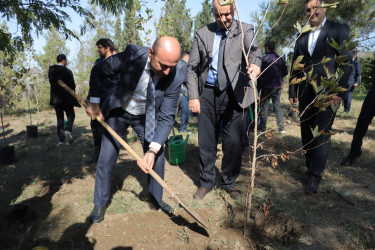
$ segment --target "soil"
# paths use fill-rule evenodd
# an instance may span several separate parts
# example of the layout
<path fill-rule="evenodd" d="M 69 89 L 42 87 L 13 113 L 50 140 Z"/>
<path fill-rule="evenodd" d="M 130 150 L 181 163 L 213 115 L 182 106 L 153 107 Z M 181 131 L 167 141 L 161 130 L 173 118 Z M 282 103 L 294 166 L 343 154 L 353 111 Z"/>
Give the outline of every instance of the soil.
<path fill-rule="evenodd" d="M 340 167 L 341 160 L 348 152 L 360 105 L 360 101 L 354 101 L 352 113 L 339 112 L 333 129 L 337 132 L 332 138 L 332 149 L 318 194 L 305 196 L 297 177 L 304 172 L 304 156 L 299 152 L 291 155 L 285 162 L 278 156 L 278 166 L 272 166 L 272 157 L 259 159 L 255 183 L 251 220 L 248 230 L 244 232 L 245 195 L 235 201 L 218 186 L 200 202 L 191 198 L 199 185 L 199 177 L 197 131 L 197 117 L 191 116 L 189 127 L 192 131 L 187 148 L 187 161 L 177 166 L 166 163 L 165 181 L 179 196 L 183 202 L 201 216 L 210 229 L 206 230 L 164 193 L 163 200 L 175 209 L 172 215 L 150 209 L 147 200 L 147 176 L 139 170 L 133 157 L 123 149 L 113 172 L 111 199 L 102 223 L 91 225 L 87 218 L 92 209 L 96 164 L 88 164 L 87 160 L 93 152 L 89 120 L 82 109 L 76 109 L 76 119 L 73 132 L 75 143 L 57 146 L 56 128 L 54 110 L 49 110 L 33 116 L 38 120 L 38 136 L 34 138 L 27 137 L 25 119 L 21 117 L 4 116 L 6 143 L 15 147 L 16 163 L 0 167 L 0 249 L 31 249 L 38 246 L 43 246 L 49 249 L 257 249 L 342 249 L 375 248 L 375 185 L 374 150 L 375 126 L 371 125 L 364 141 L 362 157 L 351 167 Z M 287 133 L 283 135 L 273 132 L 273 138 L 259 137 L 263 147 L 257 155 L 267 155 L 300 149 L 301 145 L 298 125 L 287 118 Z M 237 185 L 246 195 L 250 173 L 248 147 L 243 153 L 243 166 Z M 141 156 L 140 144 L 130 130 L 126 141 Z M 216 166 L 220 169 L 222 153 L 219 144 Z M 276 123 L 273 114 L 268 121 L 271 128 Z M 344 198 L 338 195 L 336 191 L 340 192 Z"/>

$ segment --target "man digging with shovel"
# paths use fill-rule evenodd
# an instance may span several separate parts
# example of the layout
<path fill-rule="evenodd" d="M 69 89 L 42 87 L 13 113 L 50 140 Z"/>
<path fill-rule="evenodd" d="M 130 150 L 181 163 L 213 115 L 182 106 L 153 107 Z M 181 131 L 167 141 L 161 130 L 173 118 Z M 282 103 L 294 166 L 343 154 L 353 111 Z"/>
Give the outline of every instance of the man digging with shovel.
<path fill-rule="evenodd" d="M 95 119 L 97 115 L 106 121 L 123 139 L 127 129 L 130 125 L 138 136 L 143 146 L 145 167 L 140 160 L 137 164 L 147 173 L 151 168 L 162 178 L 164 178 L 164 158 L 163 145 L 166 141 L 173 125 L 178 102 L 180 87 L 185 78 L 180 70 L 175 67 L 180 57 L 180 44 L 175 38 L 166 36 L 157 39 L 151 48 L 132 45 L 128 45 L 125 51 L 112 56 L 94 66 L 91 72 L 91 79 L 90 86 L 91 92 L 90 103 L 85 110 L 91 118 Z M 90 215 L 91 223 L 99 223 L 104 220 L 105 208 L 110 196 L 111 176 L 112 169 L 117 160 L 120 143 L 105 130 L 102 137 L 101 148 L 97 166 L 94 197 L 94 208 Z M 163 188 L 155 179 L 149 176 L 148 183 L 148 190 L 150 205 L 157 209 L 161 208 L 164 212 L 170 212 L 171 208 L 162 201 Z M 119 85 L 115 86 L 104 100 L 97 98 L 104 89 L 102 80 L 117 73 L 121 75 Z"/>

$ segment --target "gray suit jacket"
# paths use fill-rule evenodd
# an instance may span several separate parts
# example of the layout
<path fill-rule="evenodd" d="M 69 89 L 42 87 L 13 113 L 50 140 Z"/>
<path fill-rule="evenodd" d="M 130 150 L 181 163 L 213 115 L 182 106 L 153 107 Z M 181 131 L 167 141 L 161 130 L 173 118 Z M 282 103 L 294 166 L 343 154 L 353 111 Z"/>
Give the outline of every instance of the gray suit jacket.
<path fill-rule="evenodd" d="M 251 64 L 257 64 L 260 68 L 262 55 L 260 50 L 257 50 L 257 42 L 254 38 L 254 29 L 252 25 L 244 23 L 242 23 L 244 34 L 244 36 L 242 36 L 239 21 L 234 20 L 231 27 L 226 41 L 224 55 L 224 65 L 226 70 L 232 87 L 238 103 L 243 108 L 249 107 L 254 101 L 253 88 L 245 88 L 250 86 L 250 79 L 248 74 L 247 74 L 246 63 L 243 56 L 241 47 L 242 43 L 242 37 L 244 38 L 244 43 L 246 52 L 252 46 L 248 57 Z M 212 61 L 212 52 L 214 40 L 216 32 L 216 24 L 215 22 L 202 27 L 197 30 L 195 34 L 190 55 L 187 78 L 187 84 L 189 95 L 189 99 L 197 99 L 202 93 L 204 84 L 207 78 L 210 65 Z"/>

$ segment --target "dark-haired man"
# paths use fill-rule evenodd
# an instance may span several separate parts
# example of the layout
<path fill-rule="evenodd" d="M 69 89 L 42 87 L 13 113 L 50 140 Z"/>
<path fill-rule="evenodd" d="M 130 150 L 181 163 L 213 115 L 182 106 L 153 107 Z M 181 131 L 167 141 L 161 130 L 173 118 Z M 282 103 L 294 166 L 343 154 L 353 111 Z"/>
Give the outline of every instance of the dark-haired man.
<path fill-rule="evenodd" d="M 101 62 L 109 57 L 114 54 L 118 53 L 118 48 L 114 44 L 111 39 L 107 38 L 101 38 L 96 42 L 97 50 L 99 57 L 96 61 L 94 65 Z M 99 157 L 101 143 L 102 131 L 102 127 L 100 123 L 96 120 L 91 120 L 90 123 L 94 141 L 94 152 L 88 161 L 88 163 L 98 162 L 97 161 Z M 110 77 L 104 81 L 108 81 L 108 85 L 113 87 L 118 84 L 120 76 L 117 74 Z M 106 97 L 106 93 L 110 90 L 111 87 L 106 89 L 101 95 L 100 98 L 104 99 Z M 89 103 L 90 95 L 90 89 L 87 97 L 86 102 Z"/>
<path fill-rule="evenodd" d="M 309 194 L 316 193 L 318 189 L 321 176 L 326 164 L 330 149 L 330 132 L 336 113 L 329 105 L 324 111 L 320 111 L 319 107 L 315 107 L 311 104 L 319 93 L 316 93 L 315 89 L 309 81 L 302 81 L 300 84 L 290 85 L 289 92 L 289 98 L 292 105 L 296 105 L 298 97 L 299 104 L 301 127 L 301 133 L 303 148 L 306 152 L 306 164 L 307 170 L 301 181 L 304 185 L 304 193 Z M 324 2 L 320 0 L 306 0 L 305 5 L 305 10 L 306 16 L 314 30 L 301 35 L 296 42 L 293 56 L 292 65 L 299 56 L 303 56 L 301 63 L 309 72 L 313 67 L 313 75 L 317 75 L 316 81 L 319 86 L 322 77 L 327 78 L 325 68 L 334 75 L 338 68 L 334 58 L 340 53 L 328 44 L 329 41 L 334 40 L 341 46 L 349 36 L 349 31 L 347 25 L 334 22 L 326 19 L 326 9 L 322 6 Z M 350 72 L 350 67 L 344 66 L 342 68 L 345 74 L 340 80 L 340 85 L 347 89 L 348 76 Z M 345 97 L 347 93 L 341 93 L 331 98 L 332 103 L 336 104 L 342 101 Z M 291 71 L 291 82 L 296 78 L 303 78 L 304 74 L 300 71 Z M 325 133 L 314 137 L 313 132 L 316 127 Z M 330 58 L 331 60 L 323 65 L 319 64 L 323 58 Z"/>
<path fill-rule="evenodd" d="M 138 136 L 143 146 L 145 167 L 140 161 L 136 163 L 147 173 L 152 168 L 160 177 L 164 179 L 164 156 L 163 147 L 173 126 L 181 85 L 185 78 L 181 72 L 176 66 L 180 56 L 180 45 L 176 38 L 167 36 L 157 39 L 151 48 L 132 45 L 128 45 L 125 51 L 112 56 L 102 62 L 95 65 L 91 72 L 90 88 L 91 92 L 90 103 L 85 110 L 93 120 L 98 115 L 103 118 L 123 138 L 130 125 Z M 96 173 L 94 200 L 94 208 L 90 215 L 91 222 L 99 223 L 104 219 L 105 207 L 110 197 L 111 175 L 112 169 L 116 162 L 121 145 L 107 131 L 103 131 L 100 153 Z M 148 175 L 148 191 L 150 202 L 154 207 L 167 211 L 172 210 L 162 200 L 163 188 L 155 179 Z M 100 97 L 101 93 L 109 87 L 104 81 L 108 77 L 120 74 L 120 82 L 111 89 L 104 101 Z"/>
<path fill-rule="evenodd" d="M 66 84 L 74 91 L 76 87 L 72 71 L 66 67 L 67 63 L 66 55 L 60 53 L 57 57 L 57 64 L 49 67 L 48 75 L 50 84 L 50 105 L 54 107 L 56 114 L 57 120 L 57 124 L 58 146 L 63 145 L 66 138 L 69 143 L 75 142 L 72 136 L 72 129 L 75 117 L 74 106 L 80 107 L 79 103 L 77 102 L 75 98 L 68 93 L 65 89 L 59 85 L 57 81 L 60 80 Z M 67 120 L 65 128 L 64 127 L 64 111 L 67 117 Z"/>
<path fill-rule="evenodd" d="M 262 74 L 258 80 L 257 88 L 261 91 L 261 109 L 260 124 L 259 128 L 261 131 L 265 131 L 267 122 L 269 105 L 270 100 L 272 99 L 273 111 L 275 112 L 278 130 L 282 133 L 285 133 L 284 121 L 280 103 L 280 98 L 282 91 L 283 81 L 283 77 L 287 75 L 288 71 L 283 58 L 279 58 L 279 55 L 275 53 L 275 41 L 266 41 L 265 45 L 265 49 L 266 55 L 262 59 L 262 63 L 261 70 Z"/>

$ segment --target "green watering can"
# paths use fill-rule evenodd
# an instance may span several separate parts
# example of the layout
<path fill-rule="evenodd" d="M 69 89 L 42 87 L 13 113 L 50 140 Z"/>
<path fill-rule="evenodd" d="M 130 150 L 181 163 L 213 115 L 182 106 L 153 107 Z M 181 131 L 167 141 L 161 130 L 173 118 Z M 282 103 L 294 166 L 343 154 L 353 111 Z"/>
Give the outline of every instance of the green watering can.
<path fill-rule="evenodd" d="M 178 165 L 184 163 L 186 160 L 186 146 L 188 141 L 189 135 L 188 133 L 185 140 L 184 141 L 182 135 L 176 135 L 172 137 L 169 143 L 168 149 L 169 151 L 169 163 L 173 165 Z"/>

